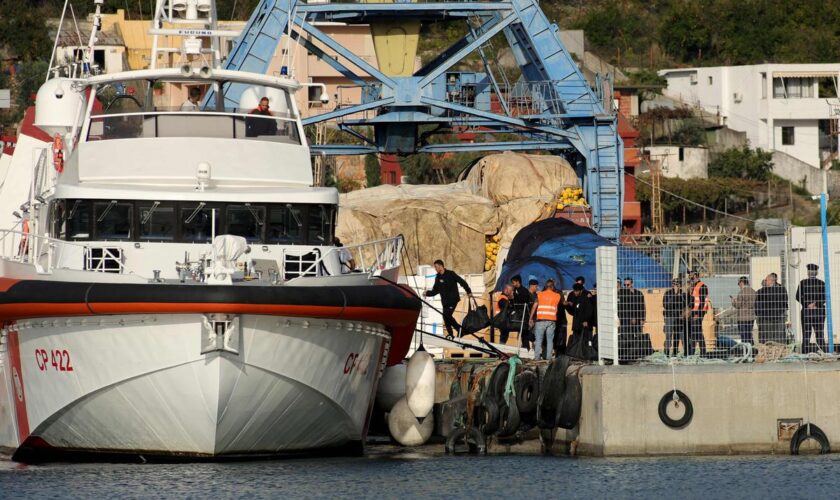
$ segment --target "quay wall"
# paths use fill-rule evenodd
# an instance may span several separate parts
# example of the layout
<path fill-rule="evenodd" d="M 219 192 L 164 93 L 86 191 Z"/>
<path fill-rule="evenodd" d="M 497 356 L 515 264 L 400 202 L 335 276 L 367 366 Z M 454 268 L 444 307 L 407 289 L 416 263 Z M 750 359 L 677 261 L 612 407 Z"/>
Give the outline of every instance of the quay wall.
<path fill-rule="evenodd" d="M 558 430 L 554 450 L 592 456 L 731 454 L 766 453 L 789 454 L 790 439 L 798 419 L 818 425 L 826 434 L 834 450 L 840 450 L 840 363 L 795 363 L 687 365 L 676 366 L 674 375 L 669 365 L 623 366 L 588 366 L 581 369 L 582 395 L 582 411 L 579 426 L 569 431 Z M 683 429 L 670 429 L 659 419 L 658 408 L 660 399 L 674 388 L 674 377 L 677 389 L 685 393 L 693 403 L 694 417 Z"/>

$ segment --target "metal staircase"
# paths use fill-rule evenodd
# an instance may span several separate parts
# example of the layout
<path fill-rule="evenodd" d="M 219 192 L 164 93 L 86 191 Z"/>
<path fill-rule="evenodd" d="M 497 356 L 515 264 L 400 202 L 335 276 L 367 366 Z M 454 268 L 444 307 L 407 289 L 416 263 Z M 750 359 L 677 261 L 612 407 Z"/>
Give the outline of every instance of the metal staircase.
<path fill-rule="evenodd" d="M 304 124 L 330 123 L 348 134 L 346 144 L 312 144 L 313 153 L 327 155 L 382 153 L 406 154 L 457 151 L 547 151 L 566 157 L 577 170 L 593 212 L 593 228 L 606 239 L 617 240 L 620 234 L 623 197 L 623 146 L 617 131 L 616 117 L 608 100 L 606 110 L 601 89 L 594 91 L 560 40 L 559 29 L 546 18 L 536 0 L 514 0 L 489 2 L 351 3 L 305 3 L 294 0 L 263 0 L 254 12 L 226 61 L 225 68 L 264 73 L 291 21 L 292 37 L 306 49 L 361 88 L 361 103 L 330 109 L 305 119 Z M 409 77 L 388 76 L 317 28 L 320 21 L 372 25 L 378 22 L 419 22 L 461 21 L 468 24 L 467 34 Z M 523 74 L 519 82 L 509 83 L 485 52 L 492 37 L 503 33 Z M 484 131 L 484 137 L 500 139 L 472 143 L 426 142 L 428 133 L 420 134 L 420 125 L 435 125 L 437 133 L 452 134 L 453 127 Z M 454 71 L 455 65 L 475 51 L 481 57 L 485 72 Z M 224 88 L 226 105 L 235 108 L 243 89 L 232 86 Z M 367 75 L 363 77 L 355 73 L 357 67 Z M 511 134 L 518 136 L 519 140 L 509 140 Z M 502 110 L 492 106 L 497 101 Z"/>

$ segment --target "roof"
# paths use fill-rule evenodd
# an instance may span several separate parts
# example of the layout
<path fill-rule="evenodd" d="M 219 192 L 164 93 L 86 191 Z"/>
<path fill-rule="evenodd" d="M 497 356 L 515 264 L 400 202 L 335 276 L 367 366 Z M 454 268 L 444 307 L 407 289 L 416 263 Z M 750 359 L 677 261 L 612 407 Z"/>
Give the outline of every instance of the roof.
<path fill-rule="evenodd" d="M 58 47 L 74 47 L 87 46 L 89 39 L 92 26 L 88 23 L 82 23 L 77 31 L 75 26 L 65 22 L 59 35 L 58 42 Z M 100 31 L 97 35 L 96 46 L 124 46 L 124 42 L 122 36 L 115 30 L 111 31 Z M 56 33 L 53 30 L 51 37 Z"/>

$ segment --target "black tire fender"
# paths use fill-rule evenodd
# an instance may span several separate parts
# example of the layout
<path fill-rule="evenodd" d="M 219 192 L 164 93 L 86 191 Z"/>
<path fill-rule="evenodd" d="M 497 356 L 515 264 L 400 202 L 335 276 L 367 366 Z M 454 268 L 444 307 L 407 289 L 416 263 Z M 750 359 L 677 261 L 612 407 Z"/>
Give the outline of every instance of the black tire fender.
<path fill-rule="evenodd" d="M 809 439 L 815 440 L 820 446 L 820 454 L 826 454 L 830 453 L 830 444 L 828 439 L 824 432 L 819 427 L 814 424 L 805 424 L 800 426 L 791 438 L 790 449 L 792 455 L 798 455 L 801 444 Z"/>
<path fill-rule="evenodd" d="M 660 419 L 666 426 L 675 429 L 681 429 L 687 426 L 691 421 L 693 417 L 693 405 L 690 399 L 682 391 L 674 389 L 665 393 L 659 402 L 658 411 Z M 685 409 L 684 415 L 678 419 L 672 419 L 667 413 L 668 405 L 674 401 L 677 405 L 682 404 Z"/>
<path fill-rule="evenodd" d="M 520 415 L 515 398 L 511 398 L 510 404 L 502 406 L 499 411 L 499 428 L 496 434 L 501 437 L 510 436 L 516 433 L 520 426 L 521 420 Z"/>
<path fill-rule="evenodd" d="M 520 414 L 530 414 L 535 412 L 537 408 L 539 396 L 539 379 L 536 373 L 530 370 L 526 370 L 516 376 L 514 383 L 516 397 L 516 401 Z"/>
<path fill-rule="evenodd" d="M 499 406 L 493 398 L 485 398 L 482 404 L 476 408 L 476 428 L 480 430 L 484 435 L 490 435 L 496 432 L 499 428 L 500 414 Z"/>
<path fill-rule="evenodd" d="M 582 399 L 582 387 L 577 372 L 566 375 L 565 380 L 565 388 L 562 399 L 556 414 L 556 425 L 561 428 L 566 429 L 571 429 L 575 427 L 580 419 Z"/>
<path fill-rule="evenodd" d="M 498 402 L 499 404 L 504 394 L 507 382 L 510 366 L 507 362 L 503 362 L 496 367 L 492 373 L 487 388 L 487 394 Z"/>
<path fill-rule="evenodd" d="M 565 376 L 569 363 L 569 358 L 565 356 L 561 356 L 551 361 L 547 368 L 539 385 L 540 390 L 537 408 L 537 422 L 539 427 L 543 429 L 550 429 L 555 427 L 556 423 L 556 416 L 558 411 L 562 396 L 565 390 Z"/>
<path fill-rule="evenodd" d="M 468 428 L 458 428 L 453 430 L 447 438 L 445 445 L 445 452 L 448 454 L 459 454 L 465 452 L 471 454 L 478 454 L 482 455 L 486 454 L 486 440 L 483 434 L 475 427 Z M 459 444 L 464 444 L 465 448 L 459 449 Z"/>

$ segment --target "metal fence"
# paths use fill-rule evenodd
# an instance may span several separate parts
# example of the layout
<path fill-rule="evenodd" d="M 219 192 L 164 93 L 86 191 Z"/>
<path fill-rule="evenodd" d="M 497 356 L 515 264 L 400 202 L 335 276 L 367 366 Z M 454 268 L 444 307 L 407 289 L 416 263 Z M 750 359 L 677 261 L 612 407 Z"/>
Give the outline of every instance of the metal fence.
<path fill-rule="evenodd" d="M 676 359 L 696 361 L 706 359 L 737 361 L 788 359 L 792 357 L 822 357 L 834 352 L 833 339 L 828 333 L 827 307 L 831 307 L 835 319 L 838 311 L 837 301 L 829 299 L 831 289 L 835 290 L 840 269 L 840 227 L 829 229 L 826 243 L 830 274 L 829 288 L 825 286 L 825 265 L 820 228 L 791 228 L 775 236 L 776 240 L 763 247 L 744 245 L 718 245 L 706 248 L 679 246 L 600 248 L 597 254 L 598 284 L 598 330 L 599 358 L 602 362 L 625 363 Z"/>

